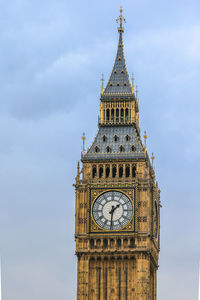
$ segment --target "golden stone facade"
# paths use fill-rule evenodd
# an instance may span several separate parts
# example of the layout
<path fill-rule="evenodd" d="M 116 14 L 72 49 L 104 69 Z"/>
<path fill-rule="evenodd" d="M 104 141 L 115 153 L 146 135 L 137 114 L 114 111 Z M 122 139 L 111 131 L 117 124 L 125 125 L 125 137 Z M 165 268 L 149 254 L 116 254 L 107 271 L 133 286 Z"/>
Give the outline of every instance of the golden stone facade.
<path fill-rule="evenodd" d="M 100 102 L 99 129 L 91 147 L 85 152 L 83 147 L 81 162 L 81 169 L 78 163 L 75 187 L 76 193 L 75 235 L 76 247 L 76 253 L 78 261 L 77 270 L 77 300 L 156 300 L 157 290 L 157 275 L 160 238 L 160 191 L 156 182 L 154 169 L 147 153 L 146 147 L 141 140 L 139 128 L 139 118 L 138 99 L 134 92 L 134 87 L 130 85 L 123 52 L 123 43 L 122 36 L 123 30 L 122 23 L 124 19 L 121 10 L 120 20 L 118 50 L 112 73 L 106 88 L 102 90 Z"/>

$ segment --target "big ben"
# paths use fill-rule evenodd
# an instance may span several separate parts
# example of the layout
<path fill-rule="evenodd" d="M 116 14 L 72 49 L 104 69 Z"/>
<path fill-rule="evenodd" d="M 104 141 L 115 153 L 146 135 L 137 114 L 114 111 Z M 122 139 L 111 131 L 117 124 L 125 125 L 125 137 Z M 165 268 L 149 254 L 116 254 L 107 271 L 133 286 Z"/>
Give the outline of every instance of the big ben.
<path fill-rule="evenodd" d="M 77 262 L 77 300 L 157 300 L 157 279 L 158 259 L 160 247 L 160 191 L 155 178 L 155 172 L 153 164 L 154 156 L 149 157 L 146 146 L 146 132 L 144 136 L 144 142 L 142 142 L 139 125 L 139 110 L 137 94 L 134 87 L 130 82 L 126 66 L 124 54 L 123 35 L 124 31 L 123 24 L 125 20 L 121 8 L 118 20 L 119 24 L 118 31 L 119 37 L 116 56 L 111 74 L 106 86 L 101 88 L 100 104 L 98 122 L 98 130 L 93 142 L 86 152 L 83 146 L 81 157 L 81 166 L 78 162 L 76 181 L 75 183 L 76 197 L 75 234 Z"/>

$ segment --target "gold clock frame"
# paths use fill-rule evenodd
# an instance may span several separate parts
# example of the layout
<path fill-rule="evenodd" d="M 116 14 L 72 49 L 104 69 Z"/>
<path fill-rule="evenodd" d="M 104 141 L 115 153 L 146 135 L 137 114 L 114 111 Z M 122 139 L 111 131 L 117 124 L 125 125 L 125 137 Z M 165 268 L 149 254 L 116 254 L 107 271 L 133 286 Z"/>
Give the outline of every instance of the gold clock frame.
<path fill-rule="evenodd" d="M 131 187 L 114 188 L 116 187 L 109 188 L 101 187 L 94 188 L 90 188 L 90 205 L 89 226 L 89 232 L 97 234 L 95 233 L 103 234 L 101 233 L 110 234 L 115 234 L 123 232 L 134 232 L 135 230 L 135 185 Z M 122 193 L 130 200 L 132 205 L 133 209 L 132 217 L 126 225 L 120 229 L 114 230 L 108 230 L 104 229 L 97 224 L 93 216 L 92 211 L 93 206 L 98 197 L 107 192 L 112 192 L 110 191 L 114 191 Z"/>

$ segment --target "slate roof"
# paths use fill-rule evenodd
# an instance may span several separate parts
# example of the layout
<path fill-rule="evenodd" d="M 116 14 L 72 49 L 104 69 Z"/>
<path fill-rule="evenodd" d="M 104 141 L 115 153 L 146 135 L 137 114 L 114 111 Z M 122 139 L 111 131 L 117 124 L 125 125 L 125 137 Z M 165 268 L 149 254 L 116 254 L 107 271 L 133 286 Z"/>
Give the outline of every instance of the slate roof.
<path fill-rule="evenodd" d="M 110 94 L 115 95 L 123 94 L 128 95 L 126 94 L 132 95 L 132 89 L 129 80 L 129 76 L 126 67 L 123 46 L 123 40 L 122 35 L 123 31 L 119 31 L 119 40 L 116 58 L 114 64 L 109 80 L 105 89 L 103 93 L 103 96 L 110 95 Z"/>
<path fill-rule="evenodd" d="M 90 160 L 113 159 L 141 159 L 145 158 L 145 156 L 142 143 L 137 133 L 136 129 L 134 125 L 130 126 L 114 126 L 112 127 L 108 126 L 100 127 L 94 140 L 91 146 L 88 150 L 86 154 L 81 158 L 84 160 Z M 127 142 L 126 138 L 127 134 L 129 136 L 129 140 Z M 121 153 L 120 149 L 121 145 L 123 147 L 123 151 Z M 107 152 L 107 147 L 111 148 L 110 149 L 110 153 Z M 115 136 L 117 136 L 117 141 L 115 141 Z M 134 146 L 134 151 L 132 150 L 132 146 Z"/>

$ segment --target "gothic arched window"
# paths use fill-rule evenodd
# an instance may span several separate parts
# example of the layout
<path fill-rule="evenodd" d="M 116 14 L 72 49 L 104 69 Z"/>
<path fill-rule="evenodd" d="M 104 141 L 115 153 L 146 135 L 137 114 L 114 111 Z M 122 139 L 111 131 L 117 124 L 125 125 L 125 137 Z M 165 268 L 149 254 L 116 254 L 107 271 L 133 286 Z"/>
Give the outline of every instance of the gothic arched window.
<path fill-rule="evenodd" d="M 117 142 L 118 140 L 118 136 L 116 134 L 114 137 L 114 141 Z"/>
<path fill-rule="evenodd" d="M 113 123 L 114 119 L 114 109 L 112 109 L 111 112 L 111 120 Z"/>
<path fill-rule="evenodd" d="M 119 122 L 119 109 L 117 107 L 116 112 L 116 122 Z"/>
<path fill-rule="evenodd" d="M 119 247 L 120 249 L 121 245 L 121 239 L 117 239 L 117 247 Z"/>
<path fill-rule="evenodd" d="M 113 166 L 112 171 L 112 177 L 115 178 L 116 176 L 116 166 Z"/>
<path fill-rule="evenodd" d="M 92 171 L 92 177 L 94 178 L 95 177 L 97 172 L 96 167 L 97 166 L 93 166 Z"/>
<path fill-rule="evenodd" d="M 130 248 L 134 248 L 135 246 L 135 241 L 132 237 L 130 240 Z"/>
<path fill-rule="evenodd" d="M 121 144 L 120 148 L 120 152 L 124 152 L 125 150 L 123 146 Z"/>
<path fill-rule="evenodd" d="M 110 167 L 108 167 L 110 166 L 106 167 L 106 178 L 108 178 L 110 174 Z"/>
<path fill-rule="evenodd" d="M 134 166 L 136 165 L 132 166 L 132 177 L 135 177 L 136 175 L 136 166 Z"/>
<path fill-rule="evenodd" d="M 130 167 L 128 166 L 126 166 L 126 171 L 125 169 L 126 177 L 128 177 L 130 176 Z"/>
<path fill-rule="evenodd" d="M 103 168 L 104 167 L 100 166 L 99 171 L 99 178 L 102 178 L 103 174 Z"/>
<path fill-rule="evenodd" d="M 108 108 L 106 111 L 106 120 L 109 121 L 110 121 L 110 110 Z"/>
<path fill-rule="evenodd" d="M 100 150 L 98 146 L 95 147 L 95 151 L 97 154 Z"/>
<path fill-rule="evenodd" d="M 123 175 L 123 166 L 120 166 L 119 169 L 119 177 L 122 177 Z"/>
<path fill-rule="evenodd" d="M 124 109 L 122 107 L 121 112 L 121 122 L 125 121 L 124 120 Z"/>
<path fill-rule="evenodd" d="M 111 151 L 111 149 L 108 145 L 106 149 L 107 153 L 110 153 Z"/>
<path fill-rule="evenodd" d="M 134 145 L 132 145 L 131 148 L 132 152 L 136 151 L 136 149 Z"/>
<path fill-rule="evenodd" d="M 126 108 L 125 113 L 125 121 L 128 122 L 128 116 L 129 112 L 128 108 Z"/>

